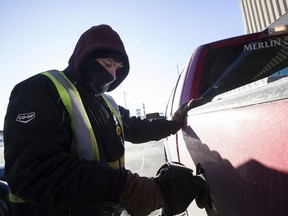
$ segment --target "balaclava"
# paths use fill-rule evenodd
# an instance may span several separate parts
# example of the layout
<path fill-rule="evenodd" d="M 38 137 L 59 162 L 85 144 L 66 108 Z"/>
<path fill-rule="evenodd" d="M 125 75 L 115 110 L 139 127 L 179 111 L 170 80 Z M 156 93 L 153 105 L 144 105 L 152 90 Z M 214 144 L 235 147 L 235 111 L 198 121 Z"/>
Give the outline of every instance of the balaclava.
<path fill-rule="evenodd" d="M 82 34 L 76 45 L 73 53 L 69 60 L 69 66 L 73 71 L 78 79 L 87 89 L 93 93 L 97 94 L 101 94 L 107 91 L 111 91 L 114 89 L 125 79 L 129 72 L 129 60 L 127 55 L 122 41 L 119 36 L 110 26 L 106 25 L 99 25 L 91 28 Z M 96 58 L 113 58 L 115 61 L 123 63 L 123 67 L 118 69 L 116 73 L 116 77 L 114 77 L 100 64 L 94 60 Z"/>

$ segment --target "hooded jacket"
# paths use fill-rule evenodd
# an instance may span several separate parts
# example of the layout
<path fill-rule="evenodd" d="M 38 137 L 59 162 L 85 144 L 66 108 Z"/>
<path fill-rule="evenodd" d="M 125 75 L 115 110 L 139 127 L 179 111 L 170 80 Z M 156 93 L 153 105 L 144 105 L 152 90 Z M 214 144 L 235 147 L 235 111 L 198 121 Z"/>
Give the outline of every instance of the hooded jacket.
<path fill-rule="evenodd" d="M 125 79 L 129 71 L 129 61 L 123 44 L 117 33 L 110 27 L 106 25 L 99 25 L 91 28 L 82 35 L 77 43 L 68 65 L 64 72 L 78 90 L 96 137 L 99 149 L 100 161 L 81 160 L 71 153 L 71 145 L 72 137 L 70 117 L 52 81 L 41 73 L 27 79 L 16 85 L 11 93 L 4 124 L 4 140 L 5 178 L 9 185 L 11 192 L 25 201 L 24 203 L 11 203 L 12 216 L 25 215 L 34 216 L 54 216 L 70 215 L 77 216 L 100 215 L 106 205 L 113 203 L 119 203 L 119 198 L 126 185 L 126 170 L 122 168 L 116 170 L 109 167 L 108 162 L 118 160 L 124 153 L 124 147 L 122 139 L 115 132 L 115 123 L 112 113 L 100 95 L 96 96 L 88 91 L 79 80 L 81 79 L 81 63 L 89 54 L 108 50 L 120 57 L 124 65 L 121 71 L 117 71 L 117 78 L 110 86 L 109 91 L 113 90 Z M 163 138 L 175 132 L 178 127 L 172 122 L 164 119 L 160 119 L 151 121 L 129 116 L 129 111 L 119 106 L 122 118 L 125 140 L 135 143 L 140 143 Z"/>

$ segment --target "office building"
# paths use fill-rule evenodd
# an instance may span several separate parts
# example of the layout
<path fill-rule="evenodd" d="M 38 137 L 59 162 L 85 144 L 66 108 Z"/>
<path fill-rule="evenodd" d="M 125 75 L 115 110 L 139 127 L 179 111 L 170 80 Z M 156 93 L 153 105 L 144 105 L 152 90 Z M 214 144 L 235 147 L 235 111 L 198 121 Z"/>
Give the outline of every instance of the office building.
<path fill-rule="evenodd" d="M 239 0 L 245 31 L 247 33 L 251 33 L 258 32 L 264 29 L 288 11 L 288 0 Z"/>

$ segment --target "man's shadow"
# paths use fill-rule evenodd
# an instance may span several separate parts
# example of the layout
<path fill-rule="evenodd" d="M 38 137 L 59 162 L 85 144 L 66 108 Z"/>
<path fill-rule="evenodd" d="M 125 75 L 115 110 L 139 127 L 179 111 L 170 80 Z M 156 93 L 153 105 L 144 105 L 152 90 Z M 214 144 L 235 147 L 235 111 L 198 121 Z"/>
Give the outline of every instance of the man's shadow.
<path fill-rule="evenodd" d="M 233 167 L 229 160 L 223 159 L 217 151 L 211 151 L 209 148 L 209 143 L 203 144 L 191 127 L 187 126 L 183 130 L 183 136 L 186 146 L 195 165 L 200 163 L 204 169 L 210 189 L 210 191 L 214 199 L 217 211 L 217 215 L 226 216 L 242 215 L 245 216 L 267 216 L 273 215 L 282 216 L 287 215 L 288 199 L 288 174 L 271 169 L 263 165 L 255 160 L 251 160 L 237 167 Z"/>

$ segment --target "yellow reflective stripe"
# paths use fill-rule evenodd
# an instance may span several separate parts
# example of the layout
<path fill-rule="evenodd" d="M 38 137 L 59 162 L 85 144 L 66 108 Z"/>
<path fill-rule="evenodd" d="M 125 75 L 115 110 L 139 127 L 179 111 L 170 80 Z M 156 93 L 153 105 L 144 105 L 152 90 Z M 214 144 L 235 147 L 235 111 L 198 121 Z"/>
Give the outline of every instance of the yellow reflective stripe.
<path fill-rule="evenodd" d="M 26 201 L 20 198 L 13 194 L 14 193 L 9 192 L 9 196 L 8 197 L 11 202 L 16 203 L 25 203 Z"/>
<path fill-rule="evenodd" d="M 121 167 L 124 167 L 124 160 L 125 162 L 124 154 L 120 159 L 113 162 L 110 162 L 108 163 L 110 167 L 115 168 L 113 169 L 117 169 Z"/>
<path fill-rule="evenodd" d="M 123 123 L 122 121 L 120 112 L 118 106 L 115 102 L 111 96 L 107 95 L 102 95 L 102 97 L 115 117 L 116 117 L 118 122 L 119 122 L 121 129 L 123 141 L 124 141 L 124 134 Z M 125 167 L 125 154 L 122 156 L 121 156 L 119 160 L 113 162 L 109 162 L 110 167 L 115 168 Z"/>
<path fill-rule="evenodd" d="M 61 99 L 69 113 L 72 113 L 72 107 L 70 97 L 67 91 L 66 90 L 58 81 L 53 75 L 48 72 L 45 72 L 41 73 L 49 77 L 53 82 L 54 83 L 61 98 Z"/>
<path fill-rule="evenodd" d="M 42 74 L 49 76 L 48 77 L 52 80 L 56 87 L 63 102 L 69 113 L 71 120 L 71 125 L 74 136 L 73 148 L 73 152 L 77 154 L 81 158 L 97 160 L 98 161 L 100 160 L 98 147 L 97 145 L 97 141 L 90 122 L 88 116 L 86 112 L 79 93 L 76 88 L 64 74 L 63 72 L 57 71 L 47 71 Z M 84 144 L 88 140 L 90 138 L 91 150 L 90 152 Z M 85 134 L 87 129 L 89 134 L 89 138 Z M 92 154 L 92 158 L 90 158 L 88 154 Z M 74 113 L 74 110 L 77 110 L 77 114 Z M 72 88 L 73 91 L 69 90 Z"/>
<path fill-rule="evenodd" d="M 113 105 L 112 105 L 107 97 L 110 97 L 106 95 L 102 95 L 102 97 L 110 109 L 113 114 L 114 114 L 117 119 L 118 123 L 119 122 L 121 129 L 123 141 L 124 139 L 124 132 L 122 120 L 119 115 L 121 114 L 116 111 L 116 106 L 114 109 Z"/>
<path fill-rule="evenodd" d="M 76 130 L 75 121 L 72 115 L 72 107 L 70 97 L 67 91 L 66 90 L 58 81 L 53 75 L 48 72 L 41 73 L 47 76 L 52 80 L 55 85 L 63 103 L 65 106 L 69 114 L 71 119 L 71 123 L 72 131 L 74 131 Z M 72 153 L 75 155 L 77 154 L 76 146 L 75 142 L 76 142 L 74 135 L 73 137 L 73 143 L 71 146 Z"/>
<path fill-rule="evenodd" d="M 125 153 L 120 159 L 120 167 L 125 167 Z"/>
<path fill-rule="evenodd" d="M 89 129 L 90 138 L 92 142 L 91 143 L 92 147 L 92 151 L 93 159 L 97 161 L 101 160 L 100 159 L 98 147 L 96 138 L 92 128 L 92 126 L 90 122 L 89 118 L 86 112 L 83 104 L 79 93 L 75 86 L 71 83 L 72 86 L 74 91 L 81 103 L 80 102 L 81 107 L 85 114 L 83 117 L 85 117 L 85 121 L 88 125 Z M 64 75 L 64 74 L 62 75 L 70 82 Z"/>
<path fill-rule="evenodd" d="M 75 120 L 73 117 L 72 112 L 72 107 L 70 98 L 69 94 L 66 90 L 51 73 L 47 72 L 45 72 L 41 73 L 49 77 L 53 82 L 55 86 L 56 87 L 59 94 L 63 103 L 69 114 L 71 119 L 71 125 L 73 133 L 76 129 Z M 73 144 L 71 145 L 71 149 L 74 155 L 78 154 L 77 153 L 76 146 L 75 141 L 76 143 L 75 136 L 73 136 Z"/>

